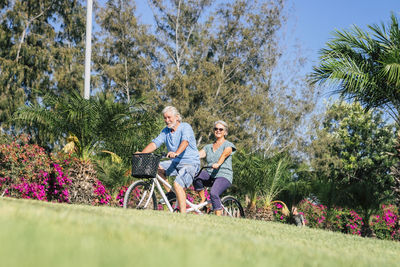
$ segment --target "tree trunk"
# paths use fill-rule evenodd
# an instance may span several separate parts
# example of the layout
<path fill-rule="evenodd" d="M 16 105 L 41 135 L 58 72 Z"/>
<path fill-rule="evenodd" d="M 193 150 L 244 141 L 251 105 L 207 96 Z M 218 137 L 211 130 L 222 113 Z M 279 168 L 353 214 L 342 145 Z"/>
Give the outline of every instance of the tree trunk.
<path fill-rule="evenodd" d="M 363 222 L 364 224 L 362 225 L 361 232 L 361 236 L 364 237 L 371 237 L 373 236 L 373 232 L 371 228 L 370 227 L 369 222 L 365 222 L 363 217 Z"/>

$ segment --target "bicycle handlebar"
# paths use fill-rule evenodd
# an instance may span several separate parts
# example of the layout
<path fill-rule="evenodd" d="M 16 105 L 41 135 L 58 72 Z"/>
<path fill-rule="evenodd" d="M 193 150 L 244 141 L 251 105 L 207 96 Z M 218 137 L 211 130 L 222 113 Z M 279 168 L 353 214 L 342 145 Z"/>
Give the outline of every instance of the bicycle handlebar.
<path fill-rule="evenodd" d="M 196 174 L 194 177 L 194 179 L 198 177 L 203 169 L 212 169 L 212 166 L 205 166 L 201 167 L 201 168 Z"/>
<path fill-rule="evenodd" d="M 139 155 L 152 154 L 161 158 L 167 158 L 167 153 L 156 153 L 150 152 L 148 153 L 136 152 L 132 154 L 137 155 Z"/>
<path fill-rule="evenodd" d="M 206 166 L 204 166 L 199 170 L 208 169 L 214 168 L 210 165 Z"/>
<path fill-rule="evenodd" d="M 171 159 L 166 155 L 169 153 L 152 153 L 154 152 L 147 153 L 143 153 L 140 152 L 136 153 L 133 154 L 153 154 L 159 157 L 161 158 L 159 159 Z M 200 173 L 203 169 L 211 169 L 213 168 L 212 165 L 208 165 L 201 167 L 201 168 L 198 172 L 199 175 Z"/>

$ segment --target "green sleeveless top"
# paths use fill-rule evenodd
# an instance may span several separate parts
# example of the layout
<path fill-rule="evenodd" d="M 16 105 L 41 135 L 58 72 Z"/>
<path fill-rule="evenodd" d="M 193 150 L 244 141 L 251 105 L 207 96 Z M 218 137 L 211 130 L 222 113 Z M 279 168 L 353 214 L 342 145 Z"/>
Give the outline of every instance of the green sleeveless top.
<path fill-rule="evenodd" d="M 207 165 L 211 165 L 215 163 L 217 163 L 225 148 L 230 147 L 232 147 L 232 153 L 228 156 L 220 167 L 219 169 L 207 169 L 207 171 L 211 176 L 213 178 L 219 177 L 223 177 L 230 181 L 232 184 L 233 177 L 232 160 L 232 156 L 235 152 L 236 151 L 236 147 L 230 142 L 226 140 L 225 141 L 216 151 L 213 151 L 213 146 L 212 144 L 208 144 L 203 148 L 206 153 L 206 159 Z"/>

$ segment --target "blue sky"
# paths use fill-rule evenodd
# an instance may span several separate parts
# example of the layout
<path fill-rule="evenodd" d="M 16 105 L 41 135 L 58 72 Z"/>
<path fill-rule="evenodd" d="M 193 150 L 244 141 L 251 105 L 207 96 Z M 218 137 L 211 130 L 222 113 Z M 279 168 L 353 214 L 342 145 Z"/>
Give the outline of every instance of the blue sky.
<path fill-rule="evenodd" d="M 332 32 L 336 29 L 341 30 L 346 29 L 350 29 L 353 24 L 367 30 L 367 25 L 376 24 L 383 22 L 388 23 L 392 11 L 399 16 L 400 14 L 400 0 L 291 0 L 294 5 L 292 15 L 289 21 L 290 25 L 294 25 L 294 34 L 306 50 L 310 52 L 310 58 L 313 63 L 317 63 L 319 49 L 323 48 L 325 44 L 332 36 Z"/>
<path fill-rule="evenodd" d="M 295 42 L 299 43 L 309 57 L 309 63 L 305 68 L 305 72 L 310 72 L 313 64 L 317 64 L 318 60 L 318 52 L 332 36 L 332 32 L 336 29 L 342 30 L 348 29 L 354 24 L 364 29 L 369 24 L 380 23 L 381 21 L 388 22 L 392 10 L 395 14 L 400 15 L 400 0 L 288 0 L 289 16 L 288 24 L 286 28 L 287 34 L 290 34 L 289 42 Z M 152 15 L 146 0 L 136 0 L 138 14 L 145 23 L 152 23 Z M 290 48 L 289 51 L 294 51 Z"/>

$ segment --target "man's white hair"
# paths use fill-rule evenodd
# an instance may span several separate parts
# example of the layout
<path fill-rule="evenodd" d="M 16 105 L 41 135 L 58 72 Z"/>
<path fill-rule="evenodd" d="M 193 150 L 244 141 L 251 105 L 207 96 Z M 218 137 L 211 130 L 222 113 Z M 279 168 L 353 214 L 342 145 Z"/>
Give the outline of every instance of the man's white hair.
<path fill-rule="evenodd" d="M 162 114 L 164 114 L 168 112 L 170 112 L 174 115 L 178 117 L 177 119 L 180 123 L 182 120 L 182 118 L 178 110 L 173 106 L 168 106 L 166 107 L 162 110 Z"/>

